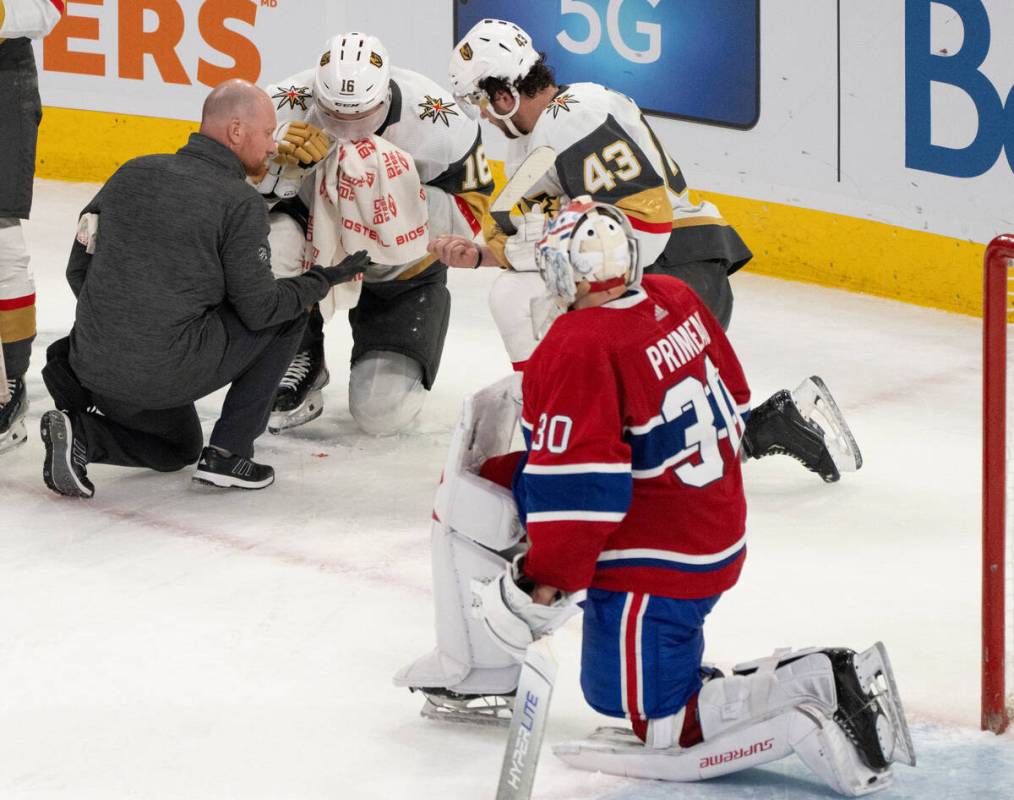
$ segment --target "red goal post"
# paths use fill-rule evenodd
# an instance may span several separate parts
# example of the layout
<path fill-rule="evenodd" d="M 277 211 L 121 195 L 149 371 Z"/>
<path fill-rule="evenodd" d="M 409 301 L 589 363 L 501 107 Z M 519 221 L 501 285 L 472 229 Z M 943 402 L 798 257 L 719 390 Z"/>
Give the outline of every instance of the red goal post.
<path fill-rule="evenodd" d="M 1014 534 L 1008 531 L 1007 512 L 1008 504 L 1007 383 L 1008 379 L 1007 340 L 1009 322 L 1014 322 L 1011 301 L 1011 268 L 1014 264 L 1014 234 L 995 237 L 987 248 L 984 261 L 983 334 L 983 408 L 982 617 L 982 664 L 981 728 L 1002 734 L 1010 721 L 1014 670 L 1014 611 L 1012 605 Z"/>

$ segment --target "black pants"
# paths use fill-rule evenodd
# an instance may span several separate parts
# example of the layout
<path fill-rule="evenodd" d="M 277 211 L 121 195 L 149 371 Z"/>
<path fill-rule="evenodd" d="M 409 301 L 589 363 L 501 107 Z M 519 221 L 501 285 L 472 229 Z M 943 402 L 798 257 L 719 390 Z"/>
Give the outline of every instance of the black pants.
<path fill-rule="evenodd" d="M 671 265 L 666 264 L 662 258 L 645 269 L 645 274 L 666 274 L 682 280 L 690 286 L 714 315 L 724 330 L 728 330 L 731 320 L 734 299 L 728 275 L 729 263 L 723 260 L 710 260 Z"/>
<path fill-rule="evenodd" d="M 216 373 L 209 376 L 203 385 L 195 387 L 194 398 L 200 398 L 231 382 L 220 416 L 210 437 L 210 444 L 248 458 L 253 457 L 253 442 L 266 428 L 277 387 L 300 342 L 307 319 L 305 314 L 288 323 L 257 332 L 246 328 L 232 310 L 224 309 L 220 313 L 229 336 L 229 342 Z M 196 461 L 202 449 L 203 436 L 197 411 L 193 403 L 173 408 L 153 410 L 143 408 L 93 392 L 93 403 L 102 414 L 87 412 L 71 415 L 75 430 L 85 441 L 89 462 L 148 468 L 160 471 L 175 471 Z"/>

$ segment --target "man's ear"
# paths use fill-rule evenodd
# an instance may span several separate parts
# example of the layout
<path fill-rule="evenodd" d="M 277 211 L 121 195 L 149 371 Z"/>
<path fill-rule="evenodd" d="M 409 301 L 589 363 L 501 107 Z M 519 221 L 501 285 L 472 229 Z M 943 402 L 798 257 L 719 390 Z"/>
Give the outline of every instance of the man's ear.
<path fill-rule="evenodd" d="M 230 142 L 234 143 L 238 143 L 242 134 L 242 121 L 238 118 L 233 118 L 229 123 L 227 131 Z"/>

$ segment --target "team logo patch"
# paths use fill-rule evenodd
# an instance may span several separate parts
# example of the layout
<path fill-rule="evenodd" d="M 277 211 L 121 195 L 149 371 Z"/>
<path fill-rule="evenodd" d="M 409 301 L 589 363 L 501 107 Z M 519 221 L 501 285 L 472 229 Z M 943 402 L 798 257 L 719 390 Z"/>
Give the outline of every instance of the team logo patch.
<path fill-rule="evenodd" d="M 371 51 L 370 60 L 370 64 L 378 68 L 383 68 L 383 61 L 380 55 L 375 52 Z"/>
<path fill-rule="evenodd" d="M 330 50 L 322 54 L 319 64 L 322 67 L 330 63 L 331 55 Z"/>
<path fill-rule="evenodd" d="M 266 264 L 270 264 L 270 248 L 266 245 L 263 244 L 258 247 L 258 258 L 261 262 Z"/>
<path fill-rule="evenodd" d="M 271 95 L 272 98 L 278 101 L 276 109 L 280 110 L 287 105 L 289 109 L 294 109 L 298 106 L 302 110 L 307 110 L 307 102 L 312 96 L 309 87 L 301 86 L 302 87 L 290 86 L 291 87 L 281 89 L 275 94 Z"/>
<path fill-rule="evenodd" d="M 426 95 L 426 101 L 418 104 L 422 111 L 420 115 L 421 120 L 432 119 L 434 125 L 439 120 L 449 127 L 449 115 L 459 116 L 458 112 L 454 110 L 456 104 L 452 102 L 445 102 L 440 98 L 436 98 Z"/>
<path fill-rule="evenodd" d="M 552 99 L 547 107 L 546 112 L 551 113 L 555 120 L 561 111 L 571 111 L 570 105 L 580 103 L 570 93 L 558 96 Z"/>
<path fill-rule="evenodd" d="M 459 49 L 459 53 L 464 61 L 470 61 L 473 57 L 473 51 L 470 44 L 466 43 Z"/>

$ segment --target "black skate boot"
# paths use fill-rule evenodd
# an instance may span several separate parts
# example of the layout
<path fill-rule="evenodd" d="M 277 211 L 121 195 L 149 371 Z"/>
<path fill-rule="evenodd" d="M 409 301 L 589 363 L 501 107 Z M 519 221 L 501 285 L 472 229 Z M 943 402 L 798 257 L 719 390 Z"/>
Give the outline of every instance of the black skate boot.
<path fill-rule="evenodd" d="M 202 452 L 192 479 L 195 482 L 225 488 L 262 489 L 274 483 L 274 472 L 271 466 L 256 463 L 249 459 L 236 455 L 226 455 L 216 447 L 205 447 Z"/>
<path fill-rule="evenodd" d="M 780 390 L 751 412 L 746 424 L 743 440 L 744 451 L 749 458 L 758 458 L 778 454 L 787 455 L 799 461 L 809 470 L 818 474 L 826 483 L 840 480 L 840 472 L 825 441 L 823 429 L 814 422 L 803 417 L 788 390 Z"/>
<path fill-rule="evenodd" d="M 28 407 L 27 396 L 23 379 L 19 377 L 6 380 L 7 386 L 12 398 L 6 403 L 0 403 L 0 454 L 24 443 L 28 439 L 24 420 Z"/>
<path fill-rule="evenodd" d="M 821 650 L 831 661 L 838 702 L 833 718 L 855 747 L 861 759 L 872 771 L 883 771 L 896 760 L 914 765 L 915 759 L 910 736 L 884 648 L 879 644 L 860 654 L 848 648 L 834 648 Z"/>
<path fill-rule="evenodd" d="M 279 385 L 268 424 L 268 429 L 272 434 L 277 434 L 286 429 L 302 425 L 315 419 L 321 415 L 323 408 L 321 389 L 329 383 L 329 374 L 324 361 L 323 347 L 322 343 L 314 347 L 298 352 L 289 366 Z"/>
<path fill-rule="evenodd" d="M 88 498 L 94 496 L 94 486 L 88 478 L 86 470 L 87 458 L 84 442 L 74 432 L 71 418 L 65 412 L 53 410 L 45 413 L 40 421 L 40 433 L 45 446 L 45 458 L 43 468 L 43 475 L 46 485 L 53 491 L 64 496 Z"/>

